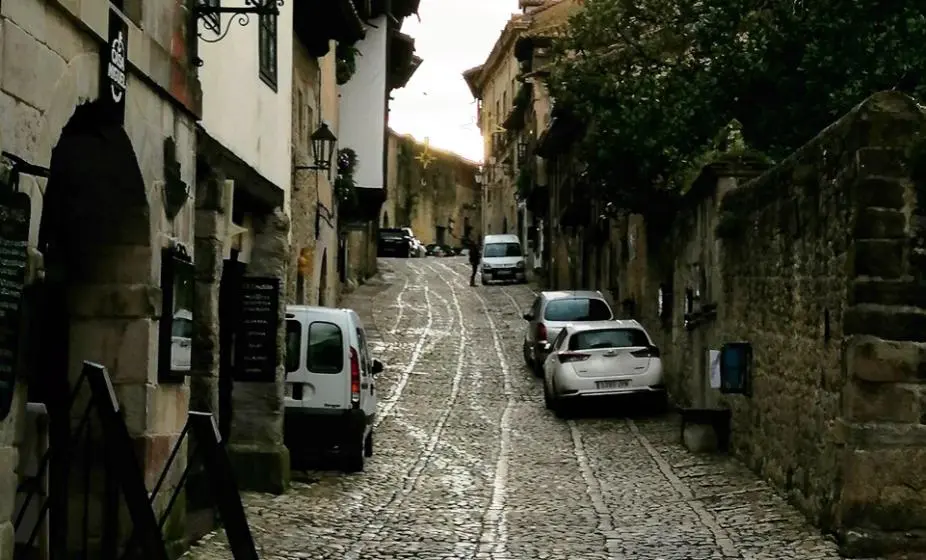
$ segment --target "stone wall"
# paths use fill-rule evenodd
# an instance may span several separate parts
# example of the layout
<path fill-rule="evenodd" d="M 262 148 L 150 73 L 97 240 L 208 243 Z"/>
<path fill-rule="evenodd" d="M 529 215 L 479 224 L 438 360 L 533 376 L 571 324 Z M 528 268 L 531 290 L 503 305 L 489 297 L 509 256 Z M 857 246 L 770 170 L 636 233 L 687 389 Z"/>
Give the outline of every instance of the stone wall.
<path fill-rule="evenodd" d="M 335 199 L 332 182 L 337 170 L 326 172 L 303 169 L 314 164 L 310 136 L 322 121 L 330 124 L 337 135 L 337 115 L 339 105 L 335 72 L 335 51 L 333 47 L 326 56 L 319 59 L 312 57 L 300 41 L 293 41 L 294 78 L 292 132 L 293 163 L 294 169 L 290 202 L 292 233 L 285 302 L 289 303 L 311 305 L 332 305 L 336 301 L 340 283 L 337 276 L 338 224 L 335 218 L 327 219 L 335 210 Z M 316 219 L 317 204 L 322 204 L 322 219 Z"/>
<path fill-rule="evenodd" d="M 921 249 L 920 215 L 926 215 L 907 172 L 908 150 L 926 123 L 926 118 L 910 99 L 895 93 L 880 93 L 867 100 L 784 161 L 753 180 L 755 167 L 734 159 L 709 167 L 691 189 L 670 233 L 649 231 L 639 215 L 622 221 L 620 289 L 619 300 L 634 302 L 634 315 L 644 323 L 662 347 L 671 395 L 682 406 L 732 408 L 732 451 L 778 487 L 818 525 L 837 534 L 846 554 L 865 555 L 925 549 L 926 504 L 919 461 L 926 455 L 921 390 L 926 320 Z M 724 396 L 708 384 L 707 352 L 737 339 L 751 342 L 755 354 L 752 396 Z M 657 310 L 661 285 L 670 310 L 660 316 Z M 642 232 L 644 253 L 638 252 Z"/>

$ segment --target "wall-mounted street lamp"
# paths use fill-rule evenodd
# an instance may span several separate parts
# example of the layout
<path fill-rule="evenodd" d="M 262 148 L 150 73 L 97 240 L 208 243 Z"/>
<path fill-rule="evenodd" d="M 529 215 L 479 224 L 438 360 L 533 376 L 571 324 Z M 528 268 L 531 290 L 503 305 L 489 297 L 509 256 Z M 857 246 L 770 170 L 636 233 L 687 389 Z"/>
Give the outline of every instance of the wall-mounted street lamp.
<path fill-rule="evenodd" d="M 306 170 L 327 171 L 331 169 L 337 142 L 337 138 L 326 123 L 322 123 L 316 131 L 314 131 L 310 137 L 312 149 L 314 165 L 308 166 L 295 166 L 294 168 L 298 170 Z"/>

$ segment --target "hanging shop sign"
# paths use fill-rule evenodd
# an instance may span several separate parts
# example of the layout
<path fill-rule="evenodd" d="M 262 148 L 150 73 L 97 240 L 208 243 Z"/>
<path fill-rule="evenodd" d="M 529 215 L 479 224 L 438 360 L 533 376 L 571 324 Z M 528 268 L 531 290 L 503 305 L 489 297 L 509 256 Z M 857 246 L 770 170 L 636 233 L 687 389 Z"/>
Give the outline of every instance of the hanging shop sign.
<path fill-rule="evenodd" d="M 124 123 L 127 88 L 127 66 L 128 26 L 126 22 L 118 11 L 111 7 L 109 11 L 108 28 L 108 39 L 100 58 L 100 86 L 99 99 L 107 108 L 107 113 L 113 121 L 121 125 Z"/>
<path fill-rule="evenodd" d="M 241 305 L 239 309 L 238 327 L 235 333 L 234 379 L 237 381 L 273 383 L 276 379 L 278 351 L 277 347 L 280 309 L 280 279 L 271 277 L 246 277 L 241 280 L 240 291 Z"/>
<path fill-rule="evenodd" d="M 22 329 L 22 306 L 28 256 L 28 241 L 31 213 L 30 199 L 25 193 L 5 190 L 0 191 L 0 421 L 6 418 L 10 410 L 14 393 L 20 340 L 19 334 Z"/>

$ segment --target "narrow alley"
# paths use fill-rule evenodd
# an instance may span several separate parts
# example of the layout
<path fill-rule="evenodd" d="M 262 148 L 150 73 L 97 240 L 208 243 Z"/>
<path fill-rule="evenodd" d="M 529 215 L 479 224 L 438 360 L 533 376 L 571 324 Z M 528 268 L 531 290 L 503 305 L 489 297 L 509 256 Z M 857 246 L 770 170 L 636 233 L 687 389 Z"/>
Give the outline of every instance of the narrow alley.
<path fill-rule="evenodd" d="M 331 471 L 294 473 L 293 490 L 281 496 L 246 492 L 243 498 L 261 559 L 459 558 L 592 560 L 597 559 L 838 559 L 836 547 L 752 473 L 730 458 L 691 454 L 678 443 L 679 423 L 673 417 L 652 417 L 641 411 L 629 415 L 595 413 L 570 420 L 560 420 L 544 407 L 540 382 L 525 367 L 521 356 L 522 312 L 531 302 L 534 293 L 526 286 L 468 287 L 468 264 L 461 258 L 380 260 L 381 276 L 349 295 L 344 303 L 360 312 L 373 342 L 375 356 L 387 365 L 380 379 L 374 455 L 363 474 L 346 475 Z M 221 531 L 205 538 L 185 555 L 190 560 L 231 558 Z"/>

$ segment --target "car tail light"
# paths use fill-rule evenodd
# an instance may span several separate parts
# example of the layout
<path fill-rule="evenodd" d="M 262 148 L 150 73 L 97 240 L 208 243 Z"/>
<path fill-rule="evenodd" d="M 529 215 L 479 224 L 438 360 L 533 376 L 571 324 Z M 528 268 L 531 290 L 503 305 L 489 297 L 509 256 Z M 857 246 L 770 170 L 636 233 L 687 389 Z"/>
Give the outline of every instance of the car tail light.
<path fill-rule="evenodd" d="M 358 354 L 355 348 L 351 347 L 350 350 L 350 373 L 351 395 L 351 401 L 355 408 L 359 404 L 361 388 L 360 375 L 360 367 Z"/>
<path fill-rule="evenodd" d="M 632 352 L 631 351 L 631 355 L 638 358 L 656 358 L 660 357 L 660 352 L 658 348 L 654 346 L 651 346 L 646 348 Z"/>
<path fill-rule="evenodd" d="M 547 331 L 545 325 L 542 323 L 538 323 L 536 335 L 537 341 L 547 341 Z"/>
<path fill-rule="evenodd" d="M 560 363 L 568 363 L 575 362 L 584 361 L 590 358 L 589 354 L 574 352 L 561 352 L 557 355 Z"/>

